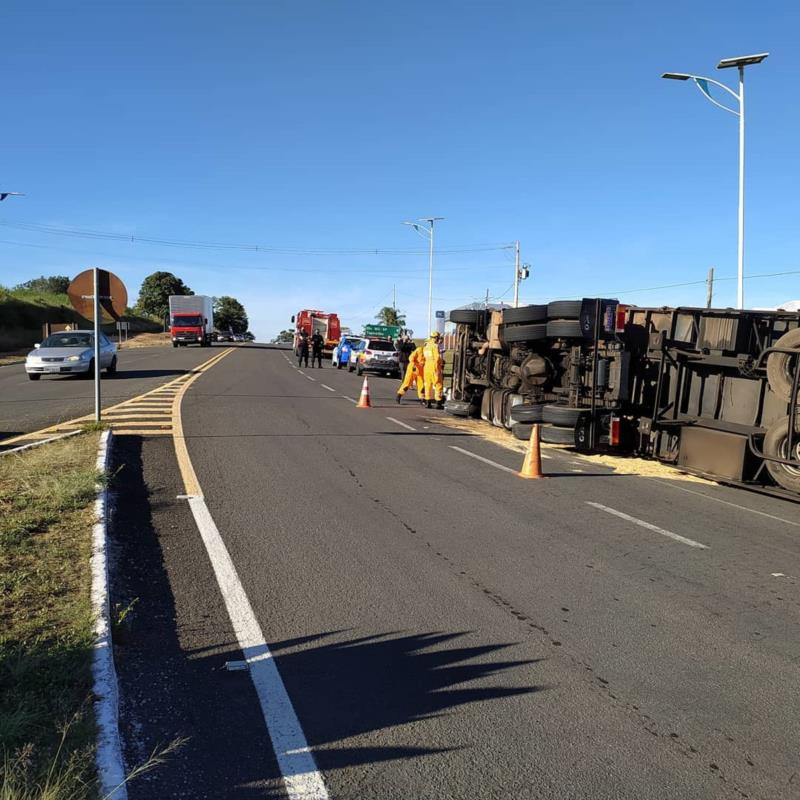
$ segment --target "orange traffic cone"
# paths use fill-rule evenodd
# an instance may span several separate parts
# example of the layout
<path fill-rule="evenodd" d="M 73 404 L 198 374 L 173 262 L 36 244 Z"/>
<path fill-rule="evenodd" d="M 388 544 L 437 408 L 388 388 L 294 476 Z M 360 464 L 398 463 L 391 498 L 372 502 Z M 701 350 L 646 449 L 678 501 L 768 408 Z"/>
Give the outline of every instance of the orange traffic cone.
<path fill-rule="evenodd" d="M 367 376 L 365 375 L 360 397 L 356 408 L 371 408 L 368 380 Z"/>
<path fill-rule="evenodd" d="M 539 427 L 538 423 L 533 425 L 528 447 L 521 470 L 518 474 L 520 478 L 531 479 L 540 479 L 545 477 L 542 473 L 540 448 Z"/>

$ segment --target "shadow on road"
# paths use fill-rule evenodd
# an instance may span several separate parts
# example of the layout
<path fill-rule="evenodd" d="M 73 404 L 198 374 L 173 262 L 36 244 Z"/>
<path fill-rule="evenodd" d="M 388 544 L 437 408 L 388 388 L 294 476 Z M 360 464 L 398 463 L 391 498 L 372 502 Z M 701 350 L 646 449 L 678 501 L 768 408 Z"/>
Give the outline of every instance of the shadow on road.
<path fill-rule="evenodd" d="M 103 376 L 112 380 L 138 379 L 175 376 L 187 374 L 192 369 L 152 369 L 124 370 L 120 369 L 112 376 Z"/>
<path fill-rule="evenodd" d="M 141 763 L 155 747 L 183 736 L 189 740 L 160 767 L 129 785 L 130 800 L 160 800 L 165 797 L 220 798 L 286 798 L 281 778 L 249 672 L 225 670 L 225 663 L 244 658 L 235 641 L 204 549 L 187 505 L 174 499 L 181 490 L 164 468 L 173 469 L 171 443 L 119 436 L 114 449 L 115 481 L 125 489 L 114 498 L 113 549 L 115 565 L 111 603 L 121 609 L 136 601 L 114 641 L 120 679 L 124 749 L 129 768 Z M 468 745 L 458 737 L 463 725 L 449 723 L 445 734 L 434 721 L 429 728 L 424 721 L 458 714 L 458 708 L 532 695 L 544 687 L 536 685 L 531 669 L 536 660 L 502 657 L 515 643 L 486 642 L 478 633 L 465 631 L 389 632 L 358 636 L 351 631 L 300 632 L 294 637 L 269 644 L 318 766 L 328 773 L 348 767 L 432 756 Z M 263 655 L 256 646 L 246 656 Z"/>

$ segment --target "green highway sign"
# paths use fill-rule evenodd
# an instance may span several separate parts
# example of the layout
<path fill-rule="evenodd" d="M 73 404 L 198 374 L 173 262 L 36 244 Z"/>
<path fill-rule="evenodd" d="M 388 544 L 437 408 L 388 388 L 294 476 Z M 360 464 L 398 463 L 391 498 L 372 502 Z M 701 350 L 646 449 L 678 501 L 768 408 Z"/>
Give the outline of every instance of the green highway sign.
<path fill-rule="evenodd" d="M 384 325 L 371 325 L 364 325 L 364 336 L 375 336 L 397 338 L 400 333 L 400 326 Z"/>

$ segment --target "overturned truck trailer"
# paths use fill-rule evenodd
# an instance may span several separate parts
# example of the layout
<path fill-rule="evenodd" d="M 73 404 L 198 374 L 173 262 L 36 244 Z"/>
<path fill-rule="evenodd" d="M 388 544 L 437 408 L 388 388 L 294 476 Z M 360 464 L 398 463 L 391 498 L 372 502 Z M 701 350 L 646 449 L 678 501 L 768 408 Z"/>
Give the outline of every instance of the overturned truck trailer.
<path fill-rule="evenodd" d="M 532 424 L 540 422 L 541 440 L 591 451 L 610 449 L 656 458 L 686 471 L 729 482 L 757 487 L 800 500 L 800 314 L 795 312 L 684 308 L 643 308 L 621 305 L 617 300 L 593 298 L 494 311 L 455 310 L 449 316 L 457 327 L 451 391 L 446 411 L 459 416 L 478 416 L 495 425 L 507 427 L 521 440 L 529 437 Z"/>

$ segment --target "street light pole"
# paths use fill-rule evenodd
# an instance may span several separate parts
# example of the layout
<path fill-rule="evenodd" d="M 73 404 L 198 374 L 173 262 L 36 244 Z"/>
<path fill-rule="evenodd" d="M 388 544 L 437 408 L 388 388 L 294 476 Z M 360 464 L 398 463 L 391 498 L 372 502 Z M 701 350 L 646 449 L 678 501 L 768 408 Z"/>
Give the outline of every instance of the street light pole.
<path fill-rule="evenodd" d="M 430 217 L 428 218 L 421 218 L 414 222 L 404 222 L 403 224 L 413 227 L 420 236 L 429 237 L 429 276 L 428 299 L 428 330 L 426 335 L 429 335 L 432 329 L 432 298 L 433 276 L 434 233 L 434 226 L 435 222 L 443 220 L 445 217 Z M 426 227 L 420 223 L 428 223 Z"/>
<path fill-rule="evenodd" d="M 513 307 L 516 308 L 519 306 L 519 293 L 520 271 L 520 247 L 519 240 L 516 240 L 515 245 L 515 269 L 514 290 Z"/>
<path fill-rule="evenodd" d="M 739 73 L 739 93 L 734 92 L 729 86 L 710 78 L 684 73 L 664 73 L 661 78 L 685 81 L 691 79 L 705 96 L 715 105 L 739 117 L 739 162 L 738 185 L 738 223 L 737 246 L 737 309 L 744 309 L 744 175 L 745 149 L 745 117 L 744 70 L 745 66 L 761 63 L 770 53 L 761 53 L 747 56 L 724 59 L 719 62 L 717 69 L 736 67 Z M 738 101 L 738 111 L 716 101 L 712 96 L 708 87 L 709 83 L 719 87 Z"/>

